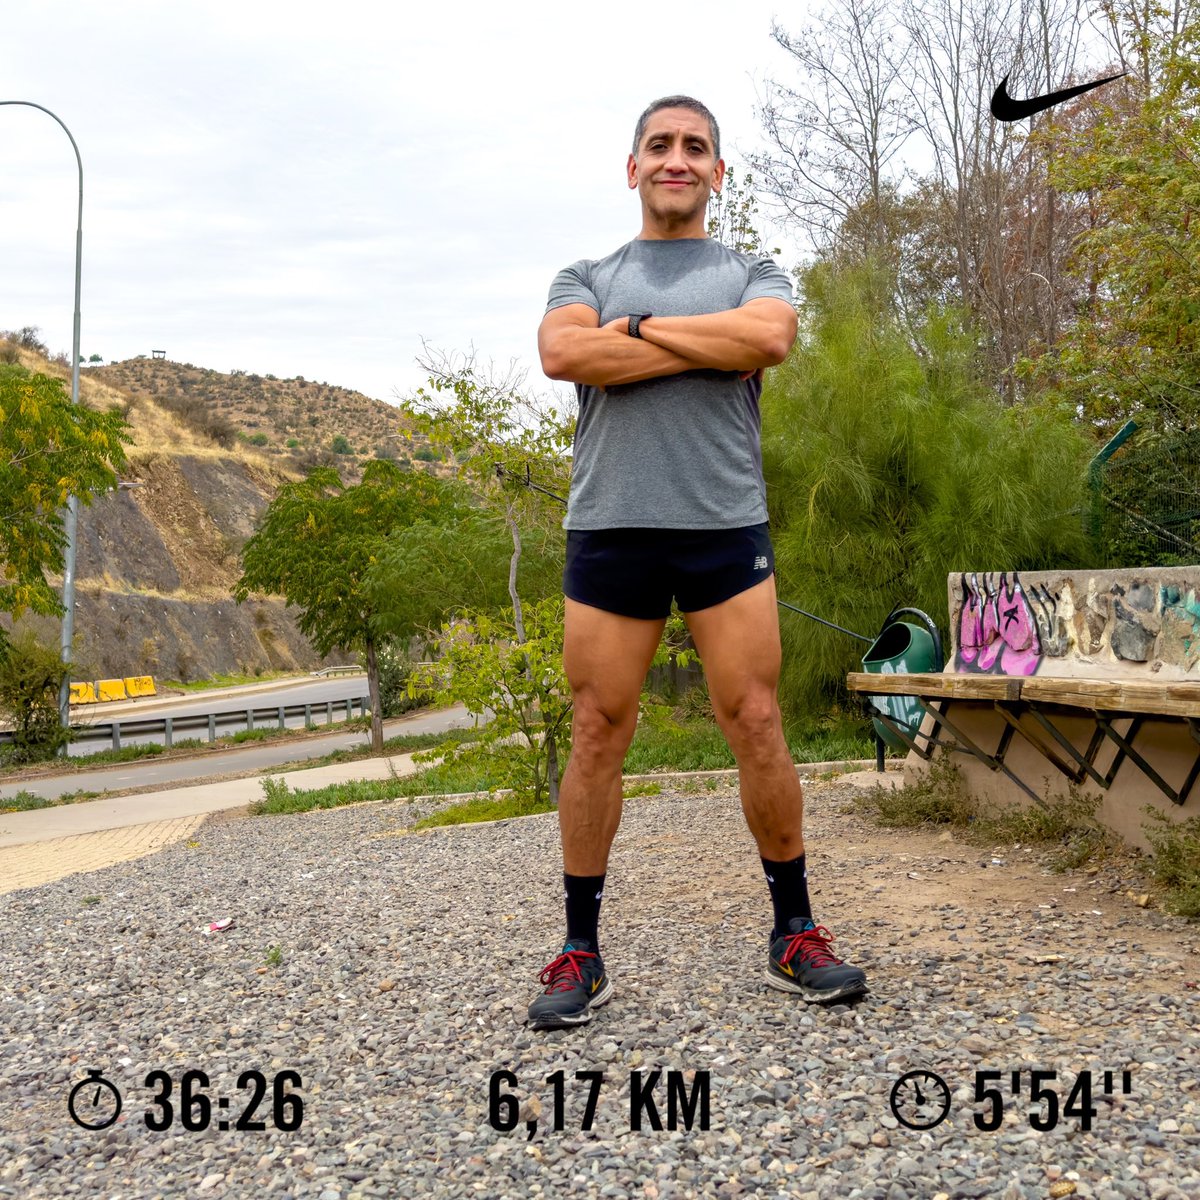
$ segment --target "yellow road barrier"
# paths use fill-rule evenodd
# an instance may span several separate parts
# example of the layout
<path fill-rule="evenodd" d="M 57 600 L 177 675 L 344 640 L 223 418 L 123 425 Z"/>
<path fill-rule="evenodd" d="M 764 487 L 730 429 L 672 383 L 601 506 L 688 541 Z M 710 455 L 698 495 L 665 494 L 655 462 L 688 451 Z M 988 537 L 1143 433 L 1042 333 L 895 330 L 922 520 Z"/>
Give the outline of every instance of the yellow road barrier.
<path fill-rule="evenodd" d="M 70 684 L 70 702 L 78 704 L 96 703 L 97 701 L 94 682 L 89 681 Z"/>
<path fill-rule="evenodd" d="M 153 677 L 144 676 L 142 677 L 125 677 L 124 682 L 127 694 L 130 697 L 152 696 L 157 694 Z"/>
<path fill-rule="evenodd" d="M 128 698 L 124 679 L 97 680 L 96 685 L 98 700 L 102 702 L 107 701 L 123 700 Z"/>

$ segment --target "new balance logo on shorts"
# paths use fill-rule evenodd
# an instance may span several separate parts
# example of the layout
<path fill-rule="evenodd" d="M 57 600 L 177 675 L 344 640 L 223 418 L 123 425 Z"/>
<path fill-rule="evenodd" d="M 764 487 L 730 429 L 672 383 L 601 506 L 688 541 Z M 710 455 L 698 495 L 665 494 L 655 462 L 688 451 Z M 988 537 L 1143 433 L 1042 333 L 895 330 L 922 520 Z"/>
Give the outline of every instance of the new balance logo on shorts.
<path fill-rule="evenodd" d="M 760 555 L 755 558 L 753 566 L 753 570 L 765 569 L 769 566 L 768 557 Z"/>

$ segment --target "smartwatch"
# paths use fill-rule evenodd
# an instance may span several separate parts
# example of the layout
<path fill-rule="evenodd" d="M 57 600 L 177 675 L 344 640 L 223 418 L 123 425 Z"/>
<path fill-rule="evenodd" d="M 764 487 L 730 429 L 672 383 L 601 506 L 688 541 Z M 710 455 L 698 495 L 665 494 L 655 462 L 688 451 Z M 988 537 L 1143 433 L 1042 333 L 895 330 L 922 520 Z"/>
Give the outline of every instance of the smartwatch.
<path fill-rule="evenodd" d="M 654 314 L 648 313 L 632 314 L 628 316 L 628 333 L 630 337 L 637 338 L 641 338 L 639 330 L 640 322 L 651 317 Z"/>

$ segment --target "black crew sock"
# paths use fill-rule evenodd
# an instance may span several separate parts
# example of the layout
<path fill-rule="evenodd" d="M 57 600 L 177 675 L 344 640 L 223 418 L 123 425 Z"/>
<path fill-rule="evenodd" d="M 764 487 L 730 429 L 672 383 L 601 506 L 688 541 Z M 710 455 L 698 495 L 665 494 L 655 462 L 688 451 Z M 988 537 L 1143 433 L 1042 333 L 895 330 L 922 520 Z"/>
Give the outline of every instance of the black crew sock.
<path fill-rule="evenodd" d="M 598 953 L 598 920 L 604 884 L 606 876 L 575 876 L 564 873 L 565 899 L 568 943 L 578 939 L 587 940 L 592 950 Z"/>
<path fill-rule="evenodd" d="M 789 922 L 796 917 L 811 921 L 812 917 L 806 881 L 805 855 L 788 862 L 775 862 L 765 859 L 761 859 L 768 883 L 774 908 L 774 929 L 772 933 L 772 940 L 789 932 Z"/>

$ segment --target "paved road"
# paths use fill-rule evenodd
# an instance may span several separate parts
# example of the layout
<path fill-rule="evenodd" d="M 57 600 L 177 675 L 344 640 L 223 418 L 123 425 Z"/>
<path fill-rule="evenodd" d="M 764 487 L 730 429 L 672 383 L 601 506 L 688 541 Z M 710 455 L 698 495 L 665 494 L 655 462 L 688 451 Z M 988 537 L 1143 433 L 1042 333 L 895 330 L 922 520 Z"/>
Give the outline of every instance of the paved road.
<path fill-rule="evenodd" d="M 337 750 L 363 746 L 369 742 L 369 734 L 357 730 L 302 738 L 287 738 L 275 743 L 253 744 L 231 750 L 214 750 L 183 758 L 148 759 L 107 767 L 0 783 L 0 800 L 24 791 L 50 799 L 81 790 L 97 792 L 187 784 L 213 775 L 252 774 L 265 768 L 317 758 Z M 385 738 L 404 733 L 443 732 L 452 728 L 469 727 L 474 721 L 461 705 L 449 708 L 417 713 L 383 722 Z"/>
<path fill-rule="evenodd" d="M 118 702 L 72 707 L 72 722 L 84 725 L 104 724 L 115 721 L 161 720 L 168 716 L 174 719 L 213 712 L 312 704 L 314 723 L 324 723 L 326 703 L 342 703 L 341 713 L 334 713 L 334 720 L 345 718 L 344 701 L 367 696 L 368 685 L 365 673 L 317 679 L 311 676 L 217 689 L 181 696 L 158 696 Z M 123 728 L 121 734 L 121 746 L 164 742 L 163 732 L 134 734 Z M 105 741 L 73 742 L 68 751 L 69 757 L 83 757 L 109 747 L 112 743 Z M 174 731 L 175 741 L 196 737 L 207 739 L 207 729 Z M 219 736 L 228 736 L 247 727 L 245 720 L 221 727 Z M 303 714 L 285 719 L 285 728 L 304 728 L 305 721 Z"/>

